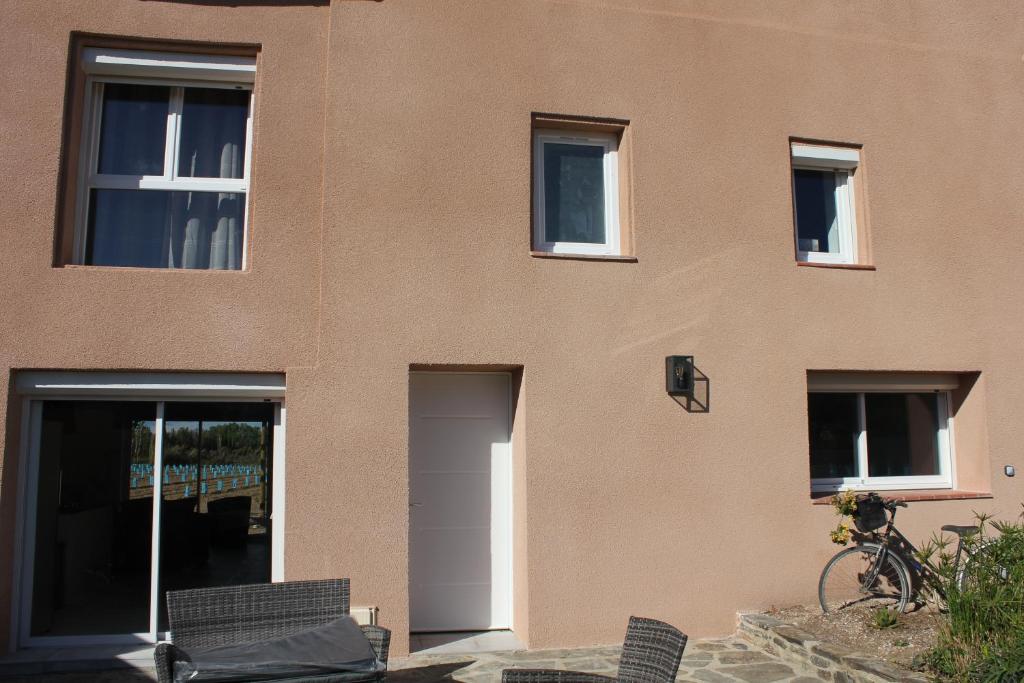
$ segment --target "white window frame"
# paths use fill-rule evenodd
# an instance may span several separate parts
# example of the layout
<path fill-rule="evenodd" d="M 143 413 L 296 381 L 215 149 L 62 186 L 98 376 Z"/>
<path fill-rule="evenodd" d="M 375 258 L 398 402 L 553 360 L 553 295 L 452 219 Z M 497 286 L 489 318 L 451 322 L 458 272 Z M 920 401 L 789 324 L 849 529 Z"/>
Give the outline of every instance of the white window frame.
<path fill-rule="evenodd" d="M 800 250 L 799 221 L 795 179 L 792 183 L 794 211 L 794 238 L 798 260 L 803 262 L 833 264 L 855 264 L 857 260 L 857 221 L 855 203 L 854 175 L 860 161 L 859 153 L 856 149 L 820 146 L 792 143 L 791 148 L 792 170 L 830 171 L 834 174 L 835 188 L 836 218 L 839 235 L 839 252 L 833 253 Z"/>
<path fill-rule="evenodd" d="M 534 131 L 533 159 L 534 171 L 533 193 L 534 203 L 533 250 L 554 253 L 589 255 L 612 255 L 617 256 L 622 254 L 619 218 L 618 137 L 611 133 L 584 132 L 570 130 L 540 129 Z M 556 242 L 547 240 L 546 231 L 544 157 L 545 143 L 572 144 L 591 147 L 603 148 L 605 235 L 605 243 Z"/>
<path fill-rule="evenodd" d="M 86 265 L 89 205 L 92 189 L 182 191 L 197 191 L 244 194 L 242 261 L 239 270 L 246 270 L 248 253 L 248 217 L 254 99 L 253 91 L 256 65 L 255 58 L 88 48 L 83 51 L 82 67 L 86 74 L 84 112 L 76 190 L 76 204 L 72 263 Z M 104 83 L 122 83 L 166 86 L 171 89 L 166 128 L 163 172 L 159 175 L 119 175 L 98 173 L 98 164 Z M 241 89 L 249 91 L 249 105 L 246 120 L 243 178 L 194 178 L 178 176 L 183 93 L 185 88 Z"/>
<path fill-rule="evenodd" d="M 168 640 L 169 633 L 158 630 L 158 569 L 160 565 L 160 543 L 151 543 L 150 627 L 143 633 L 58 636 L 31 636 L 31 627 L 40 444 L 43 402 L 50 400 L 140 401 L 156 403 L 155 434 L 162 435 L 165 402 L 270 402 L 274 404 L 271 488 L 271 582 L 283 582 L 285 569 L 285 496 L 286 438 L 285 376 L 280 374 L 62 372 L 30 371 L 18 373 L 15 380 L 16 391 L 23 397 L 18 490 L 18 520 L 15 537 L 10 650 L 20 647 L 68 647 L 110 644 L 150 644 Z M 154 445 L 154 491 L 161 491 L 163 439 L 157 438 Z M 160 511 L 159 497 L 154 495 L 152 537 L 159 538 Z"/>
<path fill-rule="evenodd" d="M 839 478 L 820 478 L 811 480 L 811 487 L 813 492 L 829 492 L 845 490 L 902 490 L 925 489 L 952 489 L 954 484 L 954 419 L 952 413 L 952 396 L 947 382 L 929 388 L 913 383 L 905 385 L 897 382 L 872 385 L 841 380 L 833 383 L 823 382 L 809 383 L 808 394 L 821 393 L 851 394 L 857 396 L 858 430 L 856 441 L 857 471 L 859 476 Z M 901 394 L 934 392 L 937 397 L 938 423 L 937 436 L 939 474 L 898 477 L 867 477 L 869 457 L 867 441 L 865 393 L 888 393 Z"/>

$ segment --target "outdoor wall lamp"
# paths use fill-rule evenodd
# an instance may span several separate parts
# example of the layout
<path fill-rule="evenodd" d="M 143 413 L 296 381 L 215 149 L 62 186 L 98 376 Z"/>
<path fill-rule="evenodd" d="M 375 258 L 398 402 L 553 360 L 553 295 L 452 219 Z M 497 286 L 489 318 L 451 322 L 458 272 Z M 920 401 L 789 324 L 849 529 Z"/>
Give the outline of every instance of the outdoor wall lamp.
<path fill-rule="evenodd" d="M 672 396 L 683 396 L 693 399 L 695 381 L 693 356 L 666 356 L 666 392 Z"/>

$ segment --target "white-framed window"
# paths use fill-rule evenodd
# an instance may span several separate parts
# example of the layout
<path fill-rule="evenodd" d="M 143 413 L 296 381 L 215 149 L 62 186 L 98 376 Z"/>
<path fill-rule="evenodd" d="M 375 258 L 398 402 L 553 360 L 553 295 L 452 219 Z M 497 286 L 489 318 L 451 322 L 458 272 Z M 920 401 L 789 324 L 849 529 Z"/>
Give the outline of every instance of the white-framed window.
<path fill-rule="evenodd" d="M 619 215 L 618 138 L 612 133 L 581 132 L 570 130 L 540 130 L 534 130 L 534 181 L 533 185 L 534 207 L 534 224 L 533 247 L 536 251 L 588 255 L 621 255 Z"/>
<path fill-rule="evenodd" d="M 924 379 L 850 382 L 808 377 L 808 427 L 812 491 L 827 491 L 847 489 L 898 490 L 952 488 L 953 415 L 950 390 L 956 381 L 943 378 Z"/>
<path fill-rule="evenodd" d="M 859 151 L 851 148 L 829 147 L 791 143 L 793 194 L 795 221 L 795 236 L 798 260 L 817 263 L 852 264 L 857 262 L 857 222 L 854 197 L 854 177 L 859 161 Z"/>
<path fill-rule="evenodd" d="M 254 58 L 86 48 L 81 61 L 85 77 L 85 101 L 76 200 L 73 264 L 182 269 L 241 270 L 245 265 L 247 204 L 252 137 L 253 87 L 255 68 Z"/>

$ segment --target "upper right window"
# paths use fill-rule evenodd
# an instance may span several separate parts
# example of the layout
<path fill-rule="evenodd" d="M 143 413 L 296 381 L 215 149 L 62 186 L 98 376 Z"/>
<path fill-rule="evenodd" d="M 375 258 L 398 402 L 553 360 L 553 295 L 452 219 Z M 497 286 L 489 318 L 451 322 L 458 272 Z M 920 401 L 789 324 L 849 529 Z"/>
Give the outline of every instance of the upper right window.
<path fill-rule="evenodd" d="M 859 150 L 852 148 L 822 146 L 799 143 L 791 143 L 796 249 L 798 261 L 828 264 L 853 264 L 857 262 L 857 220 L 855 206 L 854 176 L 860 161 Z"/>
<path fill-rule="evenodd" d="M 622 254 L 619 223 L 618 140 L 616 135 L 604 132 L 588 132 L 569 130 L 534 130 L 534 250 L 553 253 L 614 256 Z"/>

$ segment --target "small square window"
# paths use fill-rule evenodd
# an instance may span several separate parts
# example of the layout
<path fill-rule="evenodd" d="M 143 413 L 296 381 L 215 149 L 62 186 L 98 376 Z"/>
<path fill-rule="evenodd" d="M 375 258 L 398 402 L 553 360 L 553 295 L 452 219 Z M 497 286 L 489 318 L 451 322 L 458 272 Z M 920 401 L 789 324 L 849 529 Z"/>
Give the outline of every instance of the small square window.
<path fill-rule="evenodd" d="M 74 238 L 70 262 L 87 265 L 181 269 L 238 270 L 244 268 L 246 211 L 249 183 L 255 62 L 254 58 L 93 48 L 84 48 L 81 59 L 85 96 L 74 218 Z"/>
<path fill-rule="evenodd" d="M 859 161 L 859 152 L 855 149 L 795 144 L 791 145 L 792 157 L 796 247 L 798 260 L 815 263 L 852 264 L 857 262 L 857 225 L 854 195 L 854 177 Z"/>
<path fill-rule="evenodd" d="M 619 215 L 618 151 L 618 137 L 612 133 L 580 132 L 569 130 L 542 130 L 534 130 L 534 249 L 543 252 L 589 255 L 621 255 Z"/>

